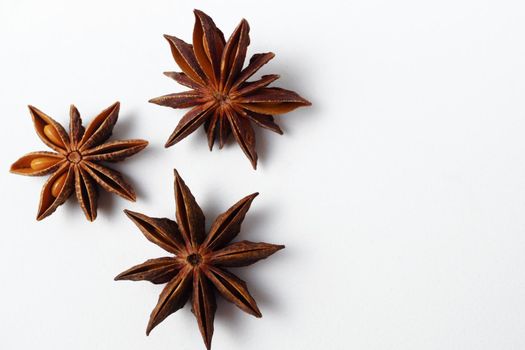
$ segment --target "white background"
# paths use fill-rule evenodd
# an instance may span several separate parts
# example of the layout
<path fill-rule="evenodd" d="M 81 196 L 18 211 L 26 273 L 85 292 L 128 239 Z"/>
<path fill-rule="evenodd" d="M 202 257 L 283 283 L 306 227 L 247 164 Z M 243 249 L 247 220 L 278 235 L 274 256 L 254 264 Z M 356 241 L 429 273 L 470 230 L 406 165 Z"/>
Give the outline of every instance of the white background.
<path fill-rule="evenodd" d="M 213 349 L 525 349 L 525 137 L 525 8 L 522 1 L 447 0 L 443 1 L 243 1 L 47 1 L 1 0 L 0 5 L 1 192 L 0 277 L 0 349 L 204 349 L 196 323 L 188 306 L 168 318 L 146 338 L 144 329 L 162 287 L 143 282 L 113 282 L 115 274 L 146 259 L 166 254 L 146 240 L 121 211 L 127 208 L 154 216 L 174 217 L 173 167 L 181 172 L 210 221 L 244 195 L 260 191 L 242 228 L 241 238 L 285 244 L 287 248 L 265 261 L 236 271 L 246 280 L 264 316 L 257 320 L 224 301 L 218 303 Z M 184 112 L 146 103 L 150 98 L 183 89 L 161 73 L 178 69 L 161 34 L 168 33 L 191 41 L 194 6 L 206 11 L 228 36 L 243 16 L 250 22 L 252 43 L 248 53 L 274 51 L 277 57 L 261 70 L 261 74 L 277 73 L 283 77 L 275 85 L 298 91 L 314 105 L 277 118 L 286 133 L 282 136 L 258 129 L 259 170 L 253 171 L 235 142 L 209 153 L 202 129 L 170 149 L 162 146 Z M 101 195 L 98 219 L 87 223 L 74 197 L 43 222 L 34 221 L 43 179 L 8 174 L 9 165 L 26 152 L 46 149 L 35 134 L 26 105 L 31 103 L 67 125 L 69 104 L 76 104 L 86 122 L 117 99 L 123 104 L 113 138 L 146 138 L 151 145 L 143 152 L 118 166 L 138 190 L 138 202 L 130 203 L 109 194 Z"/>

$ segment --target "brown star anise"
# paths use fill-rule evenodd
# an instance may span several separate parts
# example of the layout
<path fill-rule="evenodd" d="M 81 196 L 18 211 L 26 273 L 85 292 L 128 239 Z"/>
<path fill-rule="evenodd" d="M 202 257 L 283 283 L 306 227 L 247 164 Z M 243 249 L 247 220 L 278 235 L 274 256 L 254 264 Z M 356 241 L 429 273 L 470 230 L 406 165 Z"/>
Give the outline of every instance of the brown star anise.
<path fill-rule="evenodd" d="M 100 161 L 116 162 L 133 155 L 145 148 L 149 142 L 142 140 L 122 140 L 105 142 L 111 135 L 114 126 L 117 121 L 120 104 L 117 102 L 101 112 L 84 130 L 79 112 L 72 104 L 70 110 L 70 119 L 69 134 L 65 131 L 64 127 L 35 107 L 29 106 L 36 132 L 43 142 L 57 153 L 43 151 L 29 153 L 17 160 L 11 167 L 11 172 L 22 175 L 37 176 L 52 174 L 43 187 L 37 216 L 38 221 L 50 215 L 69 198 L 74 188 L 79 203 L 89 221 L 95 220 L 97 213 L 97 201 L 98 193 L 97 184 L 105 190 L 116 194 L 128 200 L 135 201 L 136 197 L 134 190 L 124 179 L 120 173 L 104 165 L 99 164 Z"/>
<path fill-rule="evenodd" d="M 114 280 L 146 280 L 156 284 L 168 283 L 160 294 L 158 302 L 151 314 L 146 332 L 149 336 L 150 331 L 167 317 L 184 306 L 191 296 L 192 302 L 192 311 L 195 316 L 206 347 L 210 350 L 213 331 L 213 325 L 216 308 L 215 290 L 228 300 L 244 311 L 257 317 L 262 317 L 255 301 L 249 293 L 245 282 L 226 270 L 225 267 L 238 267 L 250 265 L 273 254 L 285 246 L 262 243 L 256 243 L 245 241 L 230 243 L 238 234 L 242 223 L 251 203 L 258 193 L 251 194 L 240 200 L 224 213 L 218 216 L 207 235 L 205 233 L 205 218 L 201 209 L 183 180 L 175 170 L 176 222 L 166 218 L 154 218 L 128 210 L 124 211 L 149 240 L 175 256 L 152 259 L 131 268 L 118 275 Z"/>
<path fill-rule="evenodd" d="M 216 137 L 219 141 L 219 147 L 222 148 L 231 132 L 255 169 L 258 157 L 255 148 L 255 136 L 251 122 L 280 134 L 283 132 L 274 121 L 274 115 L 287 113 L 301 106 L 307 106 L 311 104 L 295 92 L 275 87 L 266 87 L 280 77 L 276 75 L 264 75 L 259 80 L 248 82 L 246 81 L 275 55 L 271 52 L 253 55 L 247 67 L 243 68 L 248 46 L 250 42 L 248 22 L 243 19 L 226 43 L 222 33 L 210 17 L 201 11 L 194 10 L 196 19 L 193 35 L 193 46 L 173 36 L 165 35 L 170 45 L 173 57 L 183 72 L 166 72 L 165 74 L 179 83 L 192 89 L 185 92 L 170 94 L 149 100 L 153 103 L 174 108 L 194 107 L 183 116 L 165 146 L 169 147 L 186 137 L 203 124 L 207 133 L 209 148 L 212 149 Z"/>

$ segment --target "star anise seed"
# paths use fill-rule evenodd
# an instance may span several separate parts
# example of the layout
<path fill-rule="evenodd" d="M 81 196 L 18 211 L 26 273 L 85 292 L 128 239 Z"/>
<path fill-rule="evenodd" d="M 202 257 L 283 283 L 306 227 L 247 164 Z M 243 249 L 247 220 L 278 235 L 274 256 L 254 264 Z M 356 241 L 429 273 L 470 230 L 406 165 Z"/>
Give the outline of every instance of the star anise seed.
<path fill-rule="evenodd" d="M 148 336 L 152 329 L 167 317 L 181 308 L 191 299 L 192 311 L 195 316 L 206 347 L 210 350 L 213 331 L 213 325 L 216 308 L 215 291 L 244 311 L 256 317 L 262 317 L 255 301 L 248 291 L 246 283 L 224 268 L 247 266 L 266 258 L 285 246 L 245 241 L 230 243 L 240 232 L 241 225 L 250 206 L 257 193 L 246 196 L 217 218 L 212 225 L 209 233 L 205 235 L 205 216 L 185 183 L 175 169 L 175 182 L 176 222 L 166 218 L 155 218 L 127 210 L 124 211 L 149 240 L 175 256 L 148 260 L 119 274 L 114 280 L 146 280 L 156 284 L 167 283 L 160 295 L 158 302 L 151 314 L 146 332 Z"/>
<path fill-rule="evenodd" d="M 253 55 L 247 66 L 243 69 L 247 49 L 250 43 L 248 22 L 243 19 L 226 43 L 223 34 L 216 26 L 212 19 L 202 11 L 195 10 L 195 23 L 193 35 L 193 46 L 173 36 L 165 35 L 169 43 L 174 59 L 183 72 L 168 72 L 164 74 L 192 90 L 170 94 L 152 99 L 151 103 L 174 108 L 191 108 L 182 118 L 166 143 L 166 147 L 172 146 L 193 132 L 203 124 L 207 134 L 209 147 L 212 151 L 214 142 L 218 137 L 219 149 L 223 146 L 231 133 L 255 169 L 257 164 L 257 155 L 255 147 L 255 135 L 252 123 L 280 134 L 283 132 L 274 121 L 274 115 L 283 114 L 302 106 L 308 106 L 312 104 L 294 92 L 280 88 L 267 86 L 280 77 L 276 75 L 265 75 L 255 81 L 246 81 L 275 56 L 271 52 Z"/>
<path fill-rule="evenodd" d="M 96 116 L 85 129 L 82 125 L 81 117 L 75 106 L 71 104 L 69 134 L 65 131 L 64 127 L 47 115 L 33 106 L 29 106 L 30 111 L 36 131 L 41 140 L 55 152 L 40 151 L 27 154 L 12 164 L 10 171 L 21 175 L 36 176 L 51 175 L 43 187 L 37 217 L 38 221 L 50 215 L 62 204 L 68 199 L 74 190 L 78 201 L 88 220 L 93 222 L 97 215 L 98 186 L 131 201 L 135 201 L 136 197 L 134 190 L 124 179 L 121 173 L 99 163 L 103 161 L 114 162 L 120 161 L 139 152 L 147 146 L 147 141 L 137 139 L 106 142 L 111 135 L 114 126 L 117 121 L 120 104 L 116 102 Z"/>

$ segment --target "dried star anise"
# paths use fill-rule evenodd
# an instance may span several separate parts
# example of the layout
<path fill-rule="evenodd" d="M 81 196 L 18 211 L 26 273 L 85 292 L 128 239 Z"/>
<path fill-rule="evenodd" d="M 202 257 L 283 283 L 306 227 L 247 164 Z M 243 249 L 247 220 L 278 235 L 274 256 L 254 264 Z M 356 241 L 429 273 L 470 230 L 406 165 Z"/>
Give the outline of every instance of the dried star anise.
<path fill-rule="evenodd" d="M 106 142 L 111 135 L 114 126 L 117 121 L 120 104 L 116 102 L 102 112 L 90 122 L 85 130 L 83 126 L 79 111 L 71 104 L 69 134 L 65 131 L 64 127 L 35 107 L 29 106 L 36 132 L 43 142 L 57 153 L 43 151 L 29 153 L 17 160 L 11 167 L 11 172 L 23 175 L 40 176 L 52 173 L 42 189 L 37 219 L 40 220 L 50 215 L 69 198 L 74 188 L 79 203 L 89 221 L 95 220 L 97 213 L 97 201 L 98 193 L 97 184 L 105 190 L 116 194 L 128 200 L 135 201 L 136 197 L 134 190 L 124 179 L 119 172 L 99 163 L 101 161 L 115 162 L 120 161 L 139 152 L 147 146 L 148 142 L 143 140 L 121 140 Z"/>
<path fill-rule="evenodd" d="M 246 81 L 275 56 L 271 52 L 253 55 L 247 67 L 243 68 L 249 42 L 249 23 L 243 19 L 226 43 L 223 34 L 216 26 L 211 18 L 201 11 L 195 10 L 196 20 L 193 35 L 193 46 L 173 36 L 165 35 L 170 45 L 173 57 L 183 72 L 168 72 L 164 74 L 192 90 L 167 95 L 149 100 L 153 103 L 174 108 L 194 107 L 183 116 L 165 146 L 169 147 L 186 137 L 203 124 L 207 133 L 209 148 L 212 149 L 216 137 L 221 149 L 231 132 L 255 169 L 258 161 L 255 147 L 255 136 L 252 123 L 280 134 L 283 132 L 274 121 L 274 115 L 287 113 L 301 106 L 307 106 L 311 104 L 295 92 L 275 87 L 266 87 L 280 77 L 276 75 L 264 75 L 259 80 L 248 82 Z"/>
<path fill-rule="evenodd" d="M 157 304 L 151 314 L 146 332 L 149 336 L 150 331 L 167 317 L 184 306 L 191 297 L 192 311 L 195 316 L 206 347 L 210 350 L 213 331 L 213 325 L 216 308 L 215 291 L 244 311 L 257 317 L 262 317 L 255 301 L 249 293 L 245 282 L 226 270 L 225 267 L 238 267 L 250 265 L 273 254 L 285 246 L 265 243 L 256 243 L 245 241 L 230 243 L 238 234 L 242 223 L 251 203 L 258 193 L 251 194 L 242 199 L 225 212 L 217 217 L 208 234 L 205 233 L 205 218 L 201 209 L 183 180 L 175 170 L 176 222 L 166 218 L 154 218 L 128 210 L 124 211 L 149 240 L 175 256 L 152 259 L 131 268 L 118 275 L 114 280 L 146 280 L 156 284 L 168 283 L 161 293 Z"/>

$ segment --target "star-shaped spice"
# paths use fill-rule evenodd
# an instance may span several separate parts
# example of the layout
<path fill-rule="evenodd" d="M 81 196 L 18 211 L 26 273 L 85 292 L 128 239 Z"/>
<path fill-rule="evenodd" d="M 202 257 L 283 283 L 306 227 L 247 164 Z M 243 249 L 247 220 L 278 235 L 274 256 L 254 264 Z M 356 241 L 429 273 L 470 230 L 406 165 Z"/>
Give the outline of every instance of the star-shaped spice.
<path fill-rule="evenodd" d="M 248 22 L 243 19 L 226 43 L 222 32 L 221 32 L 210 17 L 201 11 L 195 10 L 196 20 L 193 35 L 193 46 L 173 36 L 165 35 L 170 45 L 173 57 L 183 72 L 168 72 L 164 74 L 192 90 L 170 94 L 149 100 L 153 103 L 174 108 L 194 107 L 183 116 L 166 143 L 166 147 L 172 146 L 193 132 L 203 124 L 207 133 L 209 147 L 211 151 L 216 137 L 221 149 L 231 133 L 256 169 L 257 155 L 255 148 L 255 136 L 252 123 L 280 134 L 283 132 L 274 121 L 274 115 L 283 114 L 302 106 L 310 106 L 309 102 L 294 92 L 280 88 L 267 86 L 280 77 L 276 75 L 264 75 L 258 81 L 246 81 L 275 55 L 270 52 L 253 55 L 247 66 L 243 69 L 247 48 L 250 42 Z"/>
<path fill-rule="evenodd" d="M 114 280 L 146 280 L 156 284 L 167 283 L 160 295 L 158 302 L 151 314 L 146 332 L 149 336 L 150 331 L 167 317 L 185 305 L 191 297 L 192 310 L 197 320 L 206 347 L 210 350 L 213 331 L 213 325 L 216 308 L 215 291 L 244 311 L 257 317 L 262 317 L 255 301 L 249 293 L 245 282 L 226 270 L 225 267 L 238 267 L 250 265 L 273 254 L 285 246 L 265 243 L 256 243 L 245 241 L 230 243 L 240 231 L 241 225 L 252 201 L 258 193 L 251 194 L 240 200 L 225 212 L 217 217 L 208 234 L 205 233 L 205 218 L 201 209 L 183 180 L 175 170 L 176 222 L 166 218 L 154 218 L 128 210 L 124 211 L 148 239 L 175 256 L 148 260 L 119 274 Z"/>
<path fill-rule="evenodd" d="M 37 220 L 40 220 L 50 215 L 62 204 L 68 199 L 74 190 L 80 205 L 89 221 L 95 220 L 97 213 L 98 186 L 131 201 L 135 201 L 136 197 L 134 190 L 124 179 L 120 173 L 100 163 L 102 161 L 115 162 L 120 161 L 139 152 L 147 146 L 148 142 L 143 140 L 122 140 L 106 142 L 111 135 L 114 126 L 117 121 L 120 104 L 117 102 L 103 111 L 90 122 L 88 126 L 84 129 L 80 115 L 76 107 L 72 105 L 70 109 L 70 119 L 69 134 L 65 131 L 64 127 L 35 107 L 29 106 L 36 132 L 43 142 L 56 152 L 39 151 L 27 154 L 16 161 L 11 167 L 11 172 L 22 175 L 37 176 L 52 174 L 42 188 Z"/>

